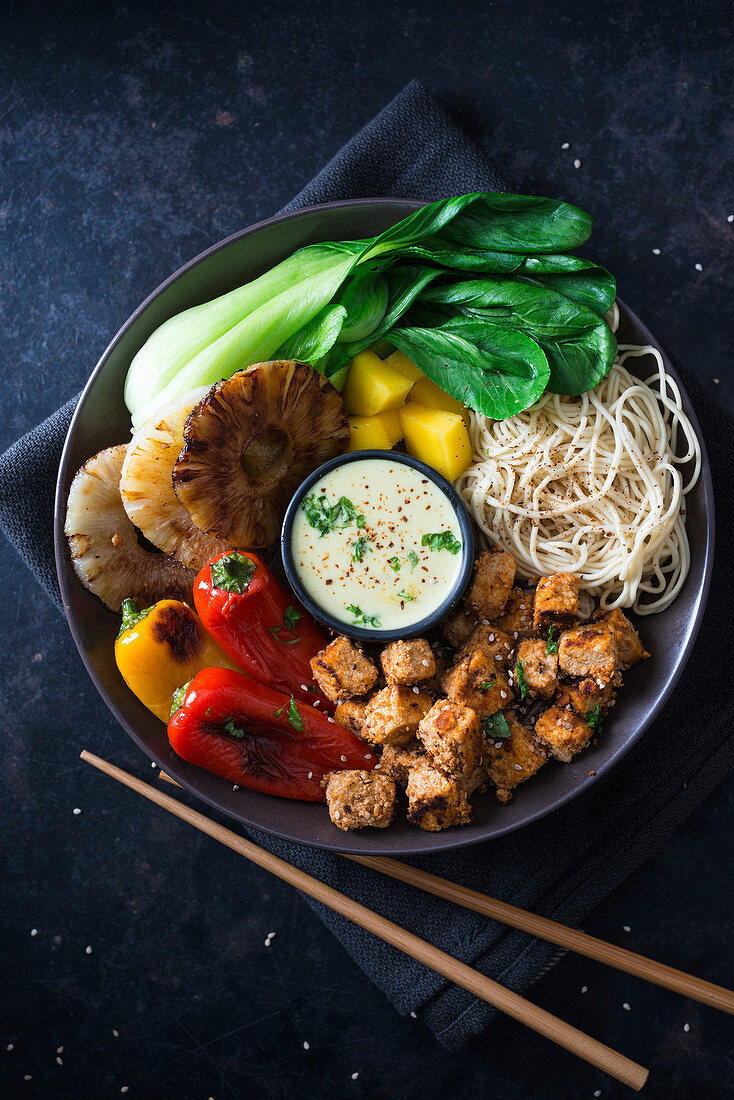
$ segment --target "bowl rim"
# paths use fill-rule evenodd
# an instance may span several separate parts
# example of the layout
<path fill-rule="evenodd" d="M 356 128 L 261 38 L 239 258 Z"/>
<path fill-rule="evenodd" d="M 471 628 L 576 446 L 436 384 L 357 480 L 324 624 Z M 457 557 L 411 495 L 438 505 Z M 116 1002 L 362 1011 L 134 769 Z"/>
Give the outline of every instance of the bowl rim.
<path fill-rule="evenodd" d="M 401 452 L 367 449 L 362 451 L 346 452 L 328 460 L 306 477 L 295 492 L 286 510 L 281 531 L 281 558 L 288 581 L 300 601 L 313 617 L 338 634 L 368 642 L 389 642 L 418 636 L 435 628 L 439 620 L 451 612 L 463 595 L 472 573 L 475 550 L 473 529 L 463 502 L 449 481 L 421 460 Z M 354 462 L 373 459 L 400 464 L 416 470 L 432 481 L 446 496 L 454 511 L 463 538 L 461 567 L 444 601 L 428 615 L 405 628 L 388 630 L 370 629 L 346 623 L 325 611 L 308 593 L 302 583 L 295 566 L 291 537 L 294 520 L 304 496 L 315 483 L 332 470 Z"/>
<path fill-rule="evenodd" d="M 117 344 L 150 305 L 182 276 L 200 263 L 233 243 L 270 226 L 319 211 L 341 210 L 366 206 L 401 208 L 408 213 L 428 204 L 428 200 L 381 197 L 340 200 L 307 206 L 260 220 L 214 243 L 180 266 L 147 295 L 114 335 L 96 363 L 82 391 L 68 428 L 59 464 L 54 507 L 54 534 L 56 569 L 67 623 L 84 665 L 94 685 L 114 717 L 148 758 L 169 772 L 183 788 L 218 812 L 231 817 L 240 824 L 286 841 L 341 854 L 363 854 L 371 849 L 349 842 L 350 833 L 325 840 L 305 839 L 285 830 L 268 827 L 231 812 L 217 799 L 203 792 L 184 775 L 162 761 L 148 746 L 127 717 L 112 699 L 99 679 L 84 645 L 71 606 L 71 577 L 67 578 L 65 559 L 67 549 L 64 526 L 67 485 L 76 470 L 71 470 L 72 441 L 86 400 Z M 706 512 L 705 540 L 701 550 L 701 584 L 689 617 L 684 641 L 673 669 L 668 671 L 660 687 L 654 704 L 638 727 L 596 769 L 593 775 L 584 774 L 577 783 L 555 797 L 549 805 L 538 807 L 519 820 L 503 824 L 501 817 L 489 835 L 475 835 L 468 829 L 457 829 L 429 835 L 437 840 L 429 848 L 417 835 L 416 842 L 379 850 L 378 854 L 408 857 L 455 850 L 498 839 L 538 821 L 575 799 L 612 770 L 640 739 L 667 701 L 686 665 L 700 628 L 711 582 L 715 536 L 713 484 L 706 446 L 695 409 L 675 367 L 665 349 L 633 310 L 617 297 L 621 317 L 629 319 L 662 354 L 666 369 L 675 379 L 701 447 L 700 485 Z"/>

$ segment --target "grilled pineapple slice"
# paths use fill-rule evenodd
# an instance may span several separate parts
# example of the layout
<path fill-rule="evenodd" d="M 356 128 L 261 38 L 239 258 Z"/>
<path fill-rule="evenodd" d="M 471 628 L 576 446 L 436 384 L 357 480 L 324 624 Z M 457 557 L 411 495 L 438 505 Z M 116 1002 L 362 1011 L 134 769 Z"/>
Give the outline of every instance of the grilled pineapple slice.
<path fill-rule="evenodd" d="M 102 450 L 86 462 L 76 474 L 69 491 L 65 528 L 74 569 L 82 584 L 96 595 L 113 611 L 119 611 L 123 599 L 131 597 L 141 606 L 149 606 L 165 596 L 192 602 L 192 589 L 195 573 L 171 556 L 146 550 L 138 541 L 136 532 L 123 507 L 119 489 L 120 477 L 126 451 L 124 444 Z"/>
<path fill-rule="evenodd" d="M 236 546 L 259 548 L 276 542 L 284 513 L 293 492 L 308 473 L 328 459 L 343 451 L 349 442 L 349 430 L 343 400 L 331 384 L 313 368 L 295 361 L 276 361 L 256 364 L 215 385 L 190 414 L 184 430 L 185 445 L 173 469 L 173 488 L 199 528 Z"/>
<path fill-rule="evenodd" d="M 192 391 L 181 399 L 158 410 L 135 434 L 128 445 L 120 482 L 120 492 L 126 513 L 132 522 L 153 545 L 174 556 L 184 564 L 198 571 L 214 556 L 231 548 L 227 541 L 211 538 L 199 529 L 174 492 L 172 484 L 173 466 L 184 443 L 184 426 L 189 413 L 210 389 L 205 386 Z"/>

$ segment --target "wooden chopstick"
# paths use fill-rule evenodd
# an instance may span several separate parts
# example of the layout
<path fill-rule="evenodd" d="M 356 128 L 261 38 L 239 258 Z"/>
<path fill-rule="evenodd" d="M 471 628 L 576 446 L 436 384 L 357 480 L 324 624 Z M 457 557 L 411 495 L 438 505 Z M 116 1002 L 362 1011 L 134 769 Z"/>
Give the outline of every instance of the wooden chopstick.
<path fill-rule="evenodd" d="M 407 884 L 601 963 L 734 1015 L 734 991 L 725 988 L 577 930 L 387 857 L 354 855 L 344 857 Z M 180 786 L 164 772 L 160 772 L 160 778 Z"/>
<path fill-rule="evenodd" d="M 502 986 L 446 953 L 322 882 L 219 824 L 174 798 L 84 749 L 81 754 L 82 759 L 269 872 L 275 875 L 468 991 L 637 1091 L 642 1088 L 648 1077 L 647 1069 Z"/>

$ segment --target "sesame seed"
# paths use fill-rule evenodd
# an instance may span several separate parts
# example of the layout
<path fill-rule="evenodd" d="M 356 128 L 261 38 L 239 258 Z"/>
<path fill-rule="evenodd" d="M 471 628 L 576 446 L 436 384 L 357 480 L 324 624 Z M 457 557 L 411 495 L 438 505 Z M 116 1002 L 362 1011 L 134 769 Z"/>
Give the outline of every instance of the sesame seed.
<path fill-rule="evenodd" d="M 652 251 L 653 255 L 657 256 L 661 254 L 661 250 L 658 248 L 653 248 Z"/>
<path fill-rule="evenodd" d="M 515 771 L 521 771 L 523 770 L 522 766 L 516 763 L 513 766 Z"/>
<path fill-rule="evenodd" d="M 581 987 L 581 993 L 583 994 L 587 993 L 588 989 L 589 988 L 585 985 Z"/>
<path fill-rule="evenodd" d="M 598 1089 L 594 1091 L 594 1097 L 597 1098 L 601 1096 L 601 1089 Z"/>
<path fill-rule="evenodd" d="M 354 1072 L 350 1075 L 352 1080 L 357 1080 L 359 1076 L 359 1072 L 357 1071 L 358 1072 Z"/>
<path fill-rule="evenodd" d="M 411 1017 L 415 1019 L 417 1019 L 417 1014 L 415 1011 L 411 1011 L 410 1014 Z"/>
<path fill-rule="evenodd" d="M 714 384 L 719 384 L 719 378 L 713 378 L 712 380 Z"/>
<path fill-rule="evenodd" d="M 481 622 L 482 625 L 488 626 L 489 624 L 489 620 L 487 619 L 482 619 Z"/>
<path fill-rule="evenodd" d="M 320 705 L 320 700 L 316 699 L 317 700 L 314 700 L 312 705 L 315 707 L 319 707 Z"/>
<path fill-rule="evenodd" d="M 336 724 L 335 723 L 333 718 L 329 716 L 327 719 L 328 722 L 332 724 Z"/>
<path fill-rule="evenodd" d="M 237 791 L 240 789 L 240 785 L 238 784 L 234 784 L 232 789 L 234 790 L 232 791 Z"/>
<path fill-rule="evenodd" d="M 76 807 L 72 811 L 75 816 L 81 814 L 82 812 L 80 808 Z"/>
<path fill-rule="evenodd" d="M 113 1028 L 112 1030 L 112 1034 L 114 1038 L 119 1038 L 119 1032 L 118 1030 Z"/>
<path fill-rule="evenodd" d="M 129 1090 L 129 1086 L 126 1085 L 121 1087 L 120 1091 L 121 1093 L 126 1094 Z"/>
<path fill-rule="evenodd" d="M 13 1050 L 14 1049 L 14 1045 L 13 1043 L 9 1043 L 6 1048 L 7 1051 L 9 1052 Z"/>
<path fill-rule="evenodd" d="M 625 1011 L 630 1011 L 631 1007 L 629 1003 L 625 1002 L 624 1002 L 622 1006 Z"/>
<path fill-rule="evenodd" d="M 415 685 L 412 689 L 413 693 L 418 694 L 420 693 L 420 689 L 416 686 Z"/>
<path fill-rule="evenodd" d="M 38 932 L 37 928 L 33 928 L 30 932 L 31 937 L 33 937 L 37 936 Z"/>
<path fill-rule="evenodd" d="M 501 741 L 496 741 L 498 742 L 495 742 L 494 746 L 496 749 L 500 749 L 503 747 Z"/>
<path fill-rule="evenodd" d="M 506 699 L 507 698 L 507 694 L 504 690 L 500 690 L 500 695 L 502 699 Z"/>
<path fill-rule="evenodd" d="M 696 263 L 695 262 L 694 267 L 696 271 L 701 272 L 703 271 L 703 267 L 701 263 Z"/>
<path fill-rule="evenodd" d="M 347 759 L 345 755 L 342 755 L 341 754 L 340 759 L 342 762 L 346 762 Z"/>
<path fill-rule="evenodd" d="M 364 757 L 365 760 L 369 760 L 373 758 L 373 757 L 371 753 L 367 753 L 369 754 L 365 754 Z"/>
<path fill-rule="evenodd" d="M 689 1023 L 685 1023 L 683 1028 L 684 1032 L 689 1032 L 690 1030 L 690 1025 Z"/>
<path fill-rule="evenodd" d="M 577 158 L 577 159 L 574 160 L 573 165 L 574 163 L 574 168 L 579 169 L 581 166 L 581 160 Z"/>
<path fill-rule="evenodd" d="M 64 1051 L 64 1048 L 65 1047 L 61 1046 L 57 1048 L 57 1054 L 61 1055 Z"/>
<path fill-rule="evenodd" d="M 628 925 L 624 925 L 623 927 L 623 931 L 627 933 L 628 933 L 631 931 L 631 927 Z"/>
<path fill-rule="evenodd" d="M 61 1066 L 63 1066 L 63 1060 L 61 1057 L 57 1056 L 56 1059 L 56 1063 Z"/>
<path fill-rule="evenodd" d="M 313 778 L 313 774 L 310 770 L 308 773 L 308 779 L 312 779 Z"/>
<path fill-rule="evenodd" d="M 726 219 L 728 223 L 734 222 L 734 214 L 729 214 Z"/>
<path fill-rule="evenodd" d="M 333 817 L 334 815 L 334 819 L 338 821 L 339 820 L 341 816 L 340 811 L 335 811 Z"/>
<path fill-rule="evenodd" d="M 308 1041 L 304 1041 L 303 1044 L 303 1048 L 304 1050 L 308 1050 L 310 1049 L 310 1045 Z"/>
<path fill-rule="evenodd" d="M 88 945 L 85 949 L 85 953 L 89 956 L 92 952 L 92 947 Z"/>
<path fill-rule="evenodd" d="M 25 1081 L 29 1081 L 32 1080 L 32 1075 L 27 1074 L 23 1076 Z"/>
<path fill-rule="evenodd" d="M 151 762 L 151 768 L 155 769 L 157 766 L 156 762 Z"/>
<path fill-rule="evenodd" d="M 501 654 L 497 654 L 495 657 L 496 662 L 497 661 L 501 661 L 503 659 Z"/>
<path fill-rule="evenodd" d="M 423 667 L 430 667 L 430 662 L 427 660 L 422 660 L 421 664 L 422 664 Z"/>
<path fill-rule="evenodd" d="M 562 143 L 561 148 L 563 150 L 567 150 L 570 146 L 569 147 L 569 142 L 566 142 Z"/>
<path fill-rule="evenodd" d="M 301 690 L 306 691 L 308 691 L 308 686 L 305 684 L 301 684 L 300 686 Z"/>

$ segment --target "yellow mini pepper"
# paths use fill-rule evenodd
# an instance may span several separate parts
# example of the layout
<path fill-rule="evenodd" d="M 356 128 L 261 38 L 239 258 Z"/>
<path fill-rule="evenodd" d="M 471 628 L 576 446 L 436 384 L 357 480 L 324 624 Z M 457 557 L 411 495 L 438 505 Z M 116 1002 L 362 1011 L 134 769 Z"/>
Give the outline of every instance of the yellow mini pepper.
<path fill-rule="evenodd" d="M 168 722 L 175 693 L 206 667 L 220 667 L 242 672 L 241 668 L 230 659 L 206 632 L 196 612 L 180 601 L 165 598 L 146 610 L 138 610 L 133 600 L 125 600 L 122 605 L 122 625 L 115 644 L 115 661 L 125 682 L 138 699 L 164 723 Z"/>

